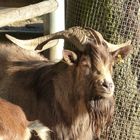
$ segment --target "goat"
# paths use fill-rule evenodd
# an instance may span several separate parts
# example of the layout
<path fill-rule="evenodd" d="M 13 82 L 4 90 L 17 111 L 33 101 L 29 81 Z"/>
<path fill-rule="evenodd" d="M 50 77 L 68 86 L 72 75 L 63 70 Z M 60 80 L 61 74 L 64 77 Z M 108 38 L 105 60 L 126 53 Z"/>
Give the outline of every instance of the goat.
<path fill-rule="evenodd" d="M 113 71 L 112 68 L 119 55 L 123 58 L 131 51 L 130 41 L 119 45 L 114 45 L 106 41 L 99 32 L 89 28 L 73 27 L 69 29 L 47 36 L 38 38 L 42 40 L 41 45 L 36 46 L 36 49 L 41 49 L 49 40 L 61 38 L 67 39 L 75 45 L 76 49 L 74 53 L 78 57 L 72 61 L 70 65 L 62 61 L 56 63 L 52 63 L 48 61 L 42 56 L 33 51 L 31 52 L 15 46 L 7 47 L 1 45 L 0 50 L 0 96 L 7 99 L 23 108 L 27 116 L 31 120 L 39 119 L 44 124 L 51 129 L 50 138 L 52 140 L 91 140 L 100 139 L 101 132 L 109 127 L 112 121 L 115 103 L 113 95 L 115 86 L 111 76 Z M 18 43 L 25 47 L 27 44 L 24 46 L 25 41 L 18 40 Z M 33 40 L 28 41 L 31 45 Z M 83 34 L 79 39 L 81 33 Z M 78 34 L 75 32 L 78 31 Z"/>
<path fill-rule="evenodd" d="M 40 136 L 41 140 L 47 140 L 47 134 L 49 130 L 48 128 L 44 126 L 38 121 L 29 122 L 26 118 L 25 114 L 24 113 L 20 107 L 9 102 L 3 99 L 0 99 L 0 140 L 31 140 L 29 139 L 35 135 L 32 136 L 32 131 L 36 131 L 39 139 Z"/>

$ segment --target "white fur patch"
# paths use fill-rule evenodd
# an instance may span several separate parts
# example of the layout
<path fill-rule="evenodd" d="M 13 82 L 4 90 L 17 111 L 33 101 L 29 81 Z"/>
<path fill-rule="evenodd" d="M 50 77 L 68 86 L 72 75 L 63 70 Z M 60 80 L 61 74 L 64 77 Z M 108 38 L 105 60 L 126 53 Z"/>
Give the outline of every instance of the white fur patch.
<path fill-rule="evenodd" d="M 24 139 L 22 140 L 30 140 L 31 137 L 31 133 L 29 128 L 28 127 L 25 131 Z"/>
<path fill-rule="evenodd" d="M 4 140 L 5 139 L 1 136 L 0 135 L 0 140 Z"/>
<path fill-rule="evenodd" d="M 28 127 L 29 127 L 30 131 L 34 130 L 35 131 L 36 131 L 38 135 L 41 139 L 42 140 L 47 140 L 49 136 L 50 129 L 42 124 L 42 123 L 37 120 L 32 122 L 31 122 Z"/>

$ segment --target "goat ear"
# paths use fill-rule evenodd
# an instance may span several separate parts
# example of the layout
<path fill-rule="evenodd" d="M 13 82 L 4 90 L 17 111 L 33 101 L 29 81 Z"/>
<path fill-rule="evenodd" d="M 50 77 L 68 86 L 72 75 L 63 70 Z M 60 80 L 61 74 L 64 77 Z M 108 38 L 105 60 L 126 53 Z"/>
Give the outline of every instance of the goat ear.
<path fill-rule="evenodd" d="M 111 54 L 113 57 L 115 61 L 120 61 L 120 60 L 125 58 L 132 50 L 132 47 L 130 46 L 126 46 L 124 47 L 119 49 L 113 52 L 111 52 Z"/>
<path fill-rule="evenodd" d="M 64 50 L 63 53 L 63 60 L 69 65 L 73 65 L 74 63 L 77 59 L 77 55 L 72 51 L 68 50 Z"/>

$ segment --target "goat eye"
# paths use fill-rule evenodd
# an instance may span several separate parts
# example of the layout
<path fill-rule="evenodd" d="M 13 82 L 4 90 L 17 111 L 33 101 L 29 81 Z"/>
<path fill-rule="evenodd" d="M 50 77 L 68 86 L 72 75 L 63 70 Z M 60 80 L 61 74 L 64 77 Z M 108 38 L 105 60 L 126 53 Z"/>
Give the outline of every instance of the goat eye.
<path fill-rule="evenodd" d="M 95 70 L 94 73 L 96 75 L 101 75 L 101 72 L 99 70 Z"/>
<path fill-rule="evenodd" d="M 98 70 L 96 71 L 97 75 L 100 75 L 102 73 Z"/>
<path fill-rule="evenodd" d="M 85 66 L 84 64 L 82 68 L 85 72 L 85 75 L 89 75 L 91 71 L 91 67 L 87 64 Z"/>
<path fill-rule="evenodd" d="M 101 75 L 101 71 L 98 70 L 96 66 L 93 65 L 92 68 L 93 73 L 96 75 Z"/>

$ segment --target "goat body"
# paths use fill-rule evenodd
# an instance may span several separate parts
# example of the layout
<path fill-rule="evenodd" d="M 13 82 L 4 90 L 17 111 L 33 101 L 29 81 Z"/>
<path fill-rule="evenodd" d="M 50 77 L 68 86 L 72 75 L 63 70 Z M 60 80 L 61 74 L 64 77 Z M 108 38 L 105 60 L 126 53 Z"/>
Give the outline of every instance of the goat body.
<path fill-rule="evenodd" d="M 111 44 L 104 39 L 100 33 L 90 28 L 85 29 L 78 27 L 72 27 L 70 29 L 36 39 L 42 43 L 35 47 L 40 50 L 49 40 L 61 38 L 67 39 L 73 43 L 77 48 L 76 52 L 70 54 L 73 58 L 71 62 L 68 56 L 65 57 L 65 62 L 61 61 L 58 63 L 54 63 L 50 62 L 45 58 L 34 51 L 26 51 L 15 46 L 7 47 L 1 45 L 0 50 L 0 96 L 22 107 L 29 119 L 34 120 L 38 119 L 51 129 L 50 138 L 52 140 L 99 140 L 102 131 L 107 129 L 112 121 L 114 109 L 114 100 L 113 95 L 115 86 L 112 79 L 113 65 L 120 55 L 123 59 L 130 51 L 130 45 L 131 41 L 118 45 Z M 20 45 L 20 42 L 24 42 L 22 47 L 26 49 L 26 41 L 23 41 L 15 39 Z M 27 40 L 30 45 L 36 40 Z"/>
<path fill-rule="evenodd" d="M 30 120 L 34 120 L 38 119 L 42 122 L 52 130 L 51 136 L 50 136 L 52 140 L 60 139 L 61 140 L 89 140 L 93 138 L 99 138 L 102 129 L 108 127 L 111 122 L 114 109 L 114 100 L 112 96 L 107 98 L 96 96 L 96 92 L 90 83 L 90 77 L 85 75 L 85 72 L 81 66 L 81 63 L 70 66 L 62 62 L 55 64 L 51 64 L 38 54 L 29 52 L 19 48 L 15 46 L 9 47 L 1 46 L 0 49 L 0 96 L 7 99 L 23 108 L 27 116 Z"/>

